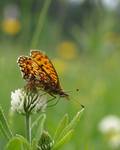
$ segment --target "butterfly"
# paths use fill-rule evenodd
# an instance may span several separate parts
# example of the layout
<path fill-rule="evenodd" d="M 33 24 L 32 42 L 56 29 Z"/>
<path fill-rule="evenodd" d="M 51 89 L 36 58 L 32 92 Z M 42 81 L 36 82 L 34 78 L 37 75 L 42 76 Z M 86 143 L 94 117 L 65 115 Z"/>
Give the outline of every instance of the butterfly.
<path fill-rule="evenodd" d="M 27 82 L 27 86 L 33 89 L 35 89 L 39 88 L 46 92 L 50 95 L 54 97 L 55 98 L 56 96 L 54 95 L 59 95 L 60 97 L 64 97 L 68 98 L 70 96 L 66 93 L 65 93 L 61 87 L 59 80 L 58 75 L 51 61 L 48 57 L 47 55 L 42 52 L 38 50 L 31 50 L 30 52 L 30 56 L 20 56 L 17 61 L 18 65 L 20 68 L 22 74 L 23 80 L 24 78 Z"/>

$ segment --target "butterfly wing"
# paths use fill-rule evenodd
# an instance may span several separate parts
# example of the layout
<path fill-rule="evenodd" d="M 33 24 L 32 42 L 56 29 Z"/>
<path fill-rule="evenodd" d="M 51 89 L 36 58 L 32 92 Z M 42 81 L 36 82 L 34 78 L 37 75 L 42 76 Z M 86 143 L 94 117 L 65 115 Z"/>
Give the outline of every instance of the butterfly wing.
<path fill-rule="evenodd" d="M 20 68 L 22 75 L 23 79 L 25 79 L 29 84 L 30 82 L 33 83 L 35 85 L 40 85 L 38 86 L 43 87 L 45 81 L 48 81 L 49 79 L 46 74 L 46 73 L 42 71 L 42 70 L 36 62 L 32 60 L 32 58 L 25 56 L 20 56 L 18 59 L 18 64 Z"/>
<path fill-rule="evenodd" d="M 47 81 L 49 82 L 48 85 L 51 84 L 51 86 L 58 87 L 59 89 L 60 85 L 59 87 L 59 81 L 57 73 L 52 63 L 48 57 L 43 53 L 40 51 L 35 50 L 31 50 L 31 51 L 30 55 L 33 60 L 38 64 L 43 71 L 44 72 L 46 73 L 50 80 L 51 81 Z"/>
<path fill-rule="evenodd" d="M 51 94 L 53 93 L 55 94 L 63 94 L 63 92 L 61 93 L 61 88 L 59 82 L 58 76 L 56 71 L 52 63 L 48 57 L 46 55 L 39 51 L 34 51 L 36 50 L 32 51 L 31 50 L 30 57 L 24 56 L 20 56 L 18 59 L 18 64 L 22 73 L 23 79 L 25 79 L 27 81 L 27 85 L 31 88 L 35 88 L 39 87 L 48 92 Z"/>

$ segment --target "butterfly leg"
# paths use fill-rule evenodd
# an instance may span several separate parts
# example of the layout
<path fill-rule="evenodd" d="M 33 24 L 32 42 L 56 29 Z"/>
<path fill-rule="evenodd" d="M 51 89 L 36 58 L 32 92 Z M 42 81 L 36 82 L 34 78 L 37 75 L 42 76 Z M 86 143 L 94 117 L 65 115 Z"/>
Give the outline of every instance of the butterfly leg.
<path fill-rule="evenodd" d="M 51 99 L 46 102 L 49 103 L 57 98 L 56 97 L 56 96 L 51 93 L 48 94 L 52 96 L 52 98 Z M 55 103 L 52 104 L 47 106 L 47 107 L 51 107 L 57 104 L 59 100 L 58 98 L 55 102 Z"/>
<path fill-rule="evenodd" d="M 50 93 L 49 94 L 53 97 L 51 99 L 46 102 L 48 103 L 52 101 L 56 98 L 56 96 Z"/>
<path fill-rule="evenodd" d="M 60 97 L 55 101 L 56 102 L 52 104 L 47 106 L 47 107 L 51 107 L 56 105 L 59 101 Z"/>

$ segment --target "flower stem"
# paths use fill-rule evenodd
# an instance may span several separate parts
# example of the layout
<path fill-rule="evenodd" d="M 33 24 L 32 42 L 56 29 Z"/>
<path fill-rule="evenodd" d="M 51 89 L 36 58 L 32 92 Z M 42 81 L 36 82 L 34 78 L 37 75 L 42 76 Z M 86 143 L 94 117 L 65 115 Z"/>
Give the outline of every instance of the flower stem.
<path fill-rule="evenodd" d="M 26 123 L 26 137 L 30 144 L 31 142 L 31 117 L 29 113 L 26 113 L 26 119 L 25 117 L 26 121 L 25 119 Z"/>

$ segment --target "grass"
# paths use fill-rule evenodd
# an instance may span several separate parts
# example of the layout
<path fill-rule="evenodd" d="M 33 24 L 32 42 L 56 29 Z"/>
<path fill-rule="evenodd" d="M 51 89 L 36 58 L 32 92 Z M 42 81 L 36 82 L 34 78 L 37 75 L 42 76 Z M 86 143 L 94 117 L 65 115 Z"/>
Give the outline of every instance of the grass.
<path fill-rule="evenodd" d="M 60 102 L 56 106 L 52 107 L 47 110 L 47 120 L 46 125 L 50 132 L 53 133 L 55 128 L 59 121 L 66 112 L 72 117 L 78 111 L 80 106 L 76 101 L 78 101 L 85 106 L 85 111 L 83 115 L 72 139 L 63 149 L 64 150 L 102 150 L 110 149 L 109 148 L 103 136 L 99 133 L 98 129 L 98 125 L 100 121 L 103 117 L 107 115 L 112 114 L 120 116 L 119 106 L 120 104 L 119 96 L 120 86 L 120 63 L 119 58 L 120 54 L 119 49 L 119 37 L 116 37 L 118 41 L 116 45 L 116 40 L 114 36 L 112 38 L 110 37 L 106 40 L 100 29 L 98 34 L 79 35 L 78 30 L 71 33 L 77 42 L 79 55 L 74 60 L 70 61 L 65 60 L 66 66 L 64 72 L 60 72 L 60 68 L 56 68 L 59 74 L 60 80 L 62 85 L 66 91 L 73 91 L 70 94 L 71 100 L 70 102 L 60 98 Z M 0 43 L 0 82 L 1 86 L 0 91 L 0 98 L 1 104 L 4 110 L 7 117 L 9 118 L 10 99 L 10 95 L 11 91 L 21 87 L 25 84 L 21 77 L 19 69 L 16 62 L 18 56 L 23 55 L 28 55 L 29 51 L 28 46 L 21 45 L 18 40 L 16 44 L 12 38 L 12 42 L 6 41 Z M 55 24 L 52 24 L 52 22 L 46 23 L 48 24 L 43 27 L 48 30 L 42 32 L 43 22 L 39 21 L 41 28 L 37 27 L 33 39 L 32 44 L 34 48 L 37 45 L 46 50 L 46 52 L 52 59 L 56 58 L 63 61 L 56 51 L 51 51 L 56 49 L 57 43 L 61 43 Z M 18 115 L 15 115 L 11 123 L 14 133 L 17 129 L 17 133 L 24 135 L 24 123 L 23 118 Z M 0 133 L 0 147 L 4 147 L 3 146 L 5 142 L 2 135 Z M 79 48 L 79 43 L 80 45 L 82 40 L 82 48 Z M 78 92 L 74 91 L 78 88 L 81 90 Z M 42 39 L 39 44 L 39 39 L 41 35 Z M 110 28 L 108 32 L 109 33 L 113 31 Z M 42 20 L 45 20 L 44 16 L 42 16 Z M 83 47 L 84 52 L 80 51 Z M 102 27 L 103 32 L 104 31 L 104 27 Z M 45 11 L 43 14 L 46 15 Z"/>
<path fill-rule="evenodd" d="M 72 141 L 68 144 L 62 149 L 67 149 L 71 150 L 76 149 L 106 149 L 106 145 L 104 144 L 104 140 L 98 130 L 98 124 L 101 118 L 106 115 L 111 114 L 120 115 L 119 108 L 119 102 L 120 78 L 119 80 L 120 73 L 119 68 L 120 64 L 119 59 L 119 52 L 114 52 L 111 56 L 104 58 L 97 58 L 91 59 L 91 57 L 85 56 L 78 58 L 78 59 L 68 63 L 67 69 L 64 73 L 64 75 L 59 74 L 63 87 L 68 90 L 73 90 L 73 92 L 70 94 L 73 101 L 77 100 L 81 102 L 80 103 L 85 105 L 85 112 L 78 126 Z M 1 57 L 0 62 L 0 68 L 1 72 L 0 76 L 1 82 L 1 92 L 0 96 L 1 102 L 7 116 L 9 112 L 8 109 L 10 105 L 10 92 L 15 89 L 23 86 L 24 84 L 21 78 L 21 76 L 18 68 L 16 62 L 17 57 L 22 53 L 15 47 L 9 47 L 9 51 L 6 47 L 4 51 L 0 48 L 0 53 Z M 61 99 L 59 103 L 54 107 L 47 109 L 47 122 L 46 124 L 50 131 L 50 132 L 54 132 L 54 128 L 57 124 L 58 120 L 67 112 L 72 117 L 79 108 L 80 107 L 72 102 L 70 102 Z M 14 129 L 23 134 L 23 126 L 21 117 L 16 116 L 14 119 Z M 78 86 L 80 90 L 80 94 L 74 91 Z M 21 119 L 21 124 L 18 120 L 20 119 Z"/>

